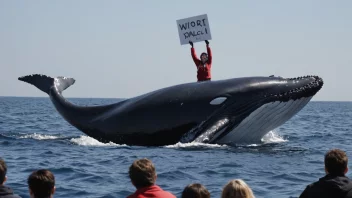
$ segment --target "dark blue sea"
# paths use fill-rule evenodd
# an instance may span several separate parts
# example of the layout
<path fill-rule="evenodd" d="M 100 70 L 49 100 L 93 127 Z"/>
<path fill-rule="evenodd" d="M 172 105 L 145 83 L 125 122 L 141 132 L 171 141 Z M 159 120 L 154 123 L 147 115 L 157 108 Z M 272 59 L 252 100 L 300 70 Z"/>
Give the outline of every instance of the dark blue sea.
<path fill-rule="evenodd" d="M 352 160 L 352 102 L 311 102 L 300 112 L 282 126 L 268 133 L 263 139 L 263 143 L 256 145 L 246 145 L 234 147 L 222 145 L 192 144 L 179 144 L 162 147 L 145 147 L 118 145 L 113 143 L 103 144 L 87 136 L 67 123 L 57 112 L 48 98 L 34 98 L 0 97 L 0 156 L 6 160 L 8 167 L 8 180 L 5 184 L 11 187 L 18 194 L 23 197 L 28 197 L 27 177 L 33 170 L 41 168 L 51 169 L 56 178 L 56 192 L 54 197 L 110 198 L 125 197 L 135 191 L 128 177 L 128 168 L 135 159 L 147 157 L 154 162 L 158 176 L 157 181 L 158 185 L 179 197 L 184 187 L 192 182 L 200 182 L 210 191 L 212 197 L 219 197 L 223 186 L 231 179 L 241 178 L 252 188 L 256 197 L 298 197 L 305 187 L 324 175 L 324 153 L 330 149 L 337 148 L 344 149 Z M 119 99 L 69 99 L 71 102 L 81 105 L 95 105 L 115 103 Z M 351 171 L 346 175 L 352 177 Z"/>

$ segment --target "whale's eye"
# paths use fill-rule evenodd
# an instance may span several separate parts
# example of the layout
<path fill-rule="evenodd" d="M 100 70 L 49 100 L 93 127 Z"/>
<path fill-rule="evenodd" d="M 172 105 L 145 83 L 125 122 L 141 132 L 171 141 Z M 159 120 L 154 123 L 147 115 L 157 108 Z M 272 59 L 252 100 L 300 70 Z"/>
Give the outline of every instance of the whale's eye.
<path fill-rule="evenodd" d="M 209 103 L 212 105 L 218 105 L 223 103 L 227 98 L 225 97 L 219 97 L 214 99 Z"/>

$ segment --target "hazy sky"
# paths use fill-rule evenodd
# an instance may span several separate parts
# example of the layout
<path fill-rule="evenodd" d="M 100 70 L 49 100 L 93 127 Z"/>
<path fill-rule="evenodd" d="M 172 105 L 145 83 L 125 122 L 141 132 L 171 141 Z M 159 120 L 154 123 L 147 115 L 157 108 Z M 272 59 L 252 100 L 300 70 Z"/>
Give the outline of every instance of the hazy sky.
<path fill-rule="evenodd" d="M 287 77 L 293 77 L 307 75 L 320 75 L 325 81 L 324 87 L 312 100 L 335 100 L 352 101 L 352 0 L 332 1 L 328 0 L 274 1 L 235 1 L 231 0 L 211 1 L 167 1 L 163 0 L 137 1 L 91 1 L 87 0 L 63 1 L 39 1 L 1 0 L 0 5 L 0 67 L 1 75 L 0 96 L 47 96 L 42 92 L 29 84 L 16 80 L 20 76 L 37 73 L 53 76 L 75 77 L 76 83 L 64 92 L 65 97 L 104 97 L 123 98 L 136 96 L 160 88 L 183 83 L 196 81 L 196 68 L 191 58 L 189 45 L 180 46 L 176 20 L 202 14 L 208 15 L 212 37 L 210 42 L 213 52 L 213 62 L 212 75 L 214 80 L 248 76 L 268 76 L 272 74 Z M 205 50 L 205 43 L 195 43 L 198 55 Z"/>

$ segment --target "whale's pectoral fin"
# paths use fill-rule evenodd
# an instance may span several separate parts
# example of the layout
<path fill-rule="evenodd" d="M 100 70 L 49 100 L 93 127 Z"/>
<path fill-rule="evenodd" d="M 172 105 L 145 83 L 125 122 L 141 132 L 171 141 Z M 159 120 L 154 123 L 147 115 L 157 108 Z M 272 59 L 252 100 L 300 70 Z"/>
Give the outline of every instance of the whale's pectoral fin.
<path fill-rule="evenodd" d="M 64 90 L 73 84 L 74 84 L 75 80 L 72 78 L 61 77 L 53 78 L 48 76 L 36 74 L 32 75 L 29 75 L 21 77 L 18 78 L 18 80 L 26 82 L 35 86 L 42 91 L 48 94 L 49 94 L 50 88 L 54 85 L 57 90 L 57 91 L 61 93 Z"/>
<path fill-rule="evenodd" d="M 212 143 L 214 139 L 220 135 L 221 135 L 222 132 L 227 129 L 230 123 L 228 118 L 224 118 L 220 120 L 219 120 L 206 128 L 194 141 L 194 142 L 211 143 Z"/>
<path fill-rule="evenodd" d="M 180 142 L 183 143 L 195 142 L 202 143 L 212 143 L 214 139 L 215 139 L 225 130 L 229 127 L 230 123 L 231 123 L 229 118 L 225 117 L 225 118 L 218 119 L 218 120 L 214 122 L 212 121 L 205 121 L 188 132 L 181 137 Z"/>

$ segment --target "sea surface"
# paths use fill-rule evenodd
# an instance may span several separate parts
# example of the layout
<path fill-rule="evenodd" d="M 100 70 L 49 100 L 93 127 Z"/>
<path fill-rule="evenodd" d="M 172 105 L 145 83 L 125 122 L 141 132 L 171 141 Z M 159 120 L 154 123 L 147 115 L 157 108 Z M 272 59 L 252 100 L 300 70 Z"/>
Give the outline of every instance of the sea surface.
<path fill-rule="evenodd" d="M 59 115 L 48 98 L 0 97 L 0 157 L 4 158 L 8 166 L 8 180 L 5 184 L 9 186 L 22 197 L 28 197 L 27 177 L 33 170 L 41 168 L 49 169 L 54 173 L 56 181 L 56 192 L 54 197 L 111 198 L 125 197 L 135 191 L 128 177 L 128 169 L 134 160 L 141 158 L 150 158 L 156 166 L 158 185 L 179 197 L 184 187 L 191 183 L 198 182 L 203 184 L 211 193 L 211 197 L 220 197 L 223 186 L 232 179 L 241 178 L 252 188 L 256 197 L 298 197 L 306 186 L 324 175 L 324 155 L 329 149 L 338 148 L 345 150 L 352 160 L 352 102 L 311 102 L 290 120 L 280 127 L 268 133 L 263 139 L 262 144 L 236 146 L 197 144 L 193 143 L 172 145 L 160 147 L 146 147 L 119 145 L 112 143 L 105 144 L 92 139 L 69 124 Z M 81 105 L 96 105 L 116 103 L 119 99 L 79 99 L 69 98 L 71 102 Z M 346 175 L 352 177 L 351 171 Z"/>

